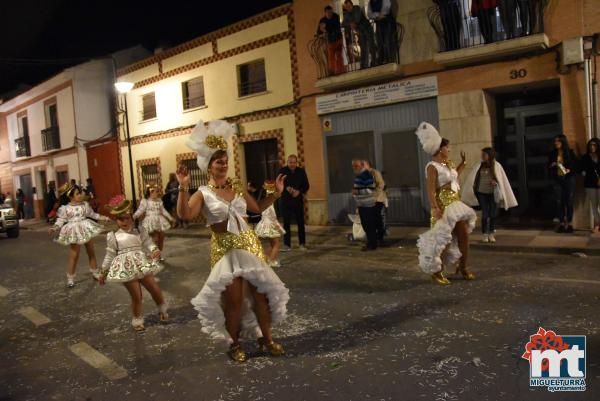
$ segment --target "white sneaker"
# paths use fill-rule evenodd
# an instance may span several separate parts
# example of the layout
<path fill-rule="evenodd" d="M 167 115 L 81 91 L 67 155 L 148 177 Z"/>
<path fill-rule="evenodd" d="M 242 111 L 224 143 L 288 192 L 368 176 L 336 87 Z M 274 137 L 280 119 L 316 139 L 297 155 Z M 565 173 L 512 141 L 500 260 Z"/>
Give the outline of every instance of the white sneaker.
<path fill-rule="evenodd" d="M 299 246 L 299 250 L 303 251 L 307 251 L 308 250 L 306 246 L 303 244 Z"/>
<path fill-rule="evenodd" d="M 486 234 L 483 234 L 482 242 L 487 243 L 491 242 L 490 241 L 490 235 Z"/>
<path fill-rule="evenodd" d="M 279 261 L 278 260 L 274 260 L 269 262 L 269 266 L 272 268 L 277 268 L 281 267 L 281 265 Z"/>
<path fill-rule="evenodd" d="M 490 234 L 489 237 L 489 242 L 491 243 L 495 243 L 496 241 L 495 236 L 492 234 Z"/>
<path fill-rule="evenodd" d="M 291 251 L 291 247 L 286 245 L 285 245 L 281 247 L 280 251 L 283 252 L 287 252 Z"/>
<path fill-rule="evenodd" d="M 67 274 L 67 287 L 69 288 L 73 288 L 75 286 L 75 282 L 74 281 L 75 275 L 71 275 Z"/>

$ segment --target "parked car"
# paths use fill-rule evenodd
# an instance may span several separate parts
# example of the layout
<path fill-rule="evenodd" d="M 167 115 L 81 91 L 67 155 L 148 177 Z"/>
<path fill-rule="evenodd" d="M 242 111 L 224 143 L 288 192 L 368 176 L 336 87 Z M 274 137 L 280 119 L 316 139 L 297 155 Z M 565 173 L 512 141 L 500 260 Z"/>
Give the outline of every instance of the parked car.
<path fill-rule="evenodd" d="M 0 233 L 5 232 L 9 238 L 17 238 L 19 235 L 19 221 L 17 217 L 16 213 L 12 206 L 5 204 L 0 204 Z"/>

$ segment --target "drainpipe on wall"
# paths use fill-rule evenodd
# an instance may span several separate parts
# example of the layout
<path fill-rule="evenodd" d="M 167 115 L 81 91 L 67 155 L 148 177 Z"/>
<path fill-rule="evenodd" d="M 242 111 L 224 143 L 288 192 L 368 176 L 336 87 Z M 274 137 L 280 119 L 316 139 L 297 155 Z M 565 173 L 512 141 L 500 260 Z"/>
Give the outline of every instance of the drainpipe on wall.
<path fill-rule="evenodd" d="M 591 67 L 590 69 L 591 60 L 587 58 L 584 62 L 585 98 L 585 118 L 586 136 L 586 140 L 589 141 L 592 137 L 592 98 L 591 75 Z"/>

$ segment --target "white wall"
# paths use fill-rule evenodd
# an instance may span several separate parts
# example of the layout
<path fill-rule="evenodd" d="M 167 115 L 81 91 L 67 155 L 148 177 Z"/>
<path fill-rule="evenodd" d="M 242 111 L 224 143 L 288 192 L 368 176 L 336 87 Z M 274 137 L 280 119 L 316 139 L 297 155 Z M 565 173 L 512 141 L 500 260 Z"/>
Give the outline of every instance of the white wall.
<path fill-rule="evenodd" d="M 114 95 L 114 90 L 113 83 L 114 79 L 112 61 L 108 59 L 102 59 L 89 62 L 73 68 L 70 72 L 72 77 L 74 102 L 76 121 L 76 129 L 78 138 L 84 140 L 94 140 L 104 135 L 111 130 L 111 99 Z"/>
<path fill-rule="evenodd" d="M 14 140 L 19 137 L 17 114 L 23 110 L 27 111 L 31 157 L 47 153 L 42 150 L 42 140 L 41 131 L 46 128 L 44 101 L 56 96 L 61 148 L 68 148 L 74 146 L 75 136 L 75 119 L 73 103 L 72 87 L 67 87 L 40 100 L 23 108 L 20 108 L 7 116 L 8 129 L 10 150 L 11 154 L 11 161 L 17 161 L 15 151 Z"/>

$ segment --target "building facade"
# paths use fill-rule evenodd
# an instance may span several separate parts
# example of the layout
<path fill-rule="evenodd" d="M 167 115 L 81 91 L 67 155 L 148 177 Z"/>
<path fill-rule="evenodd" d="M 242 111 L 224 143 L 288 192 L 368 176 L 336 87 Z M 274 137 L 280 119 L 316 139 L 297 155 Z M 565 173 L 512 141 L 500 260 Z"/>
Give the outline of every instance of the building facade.
<path fill-rule="evenodd" d="M 84 144 L 105 137 L 114 135 L 112 105 L 114 74 L 113 62 L 109 59 L 102 59 L 88 62 L 65 70 L 57 75 L 0 105 L 1 121 L 0 130 L 4 131 L 8 142 L 6 150 L 10 157 L 11 173 L 11 185 L 7 185 L 3 174 L 3 187 L 8 186 L 13 194 L 19 187 L 24 191 L 26 200 L 25 213 L 27 218 L 44 218 L 44 198 L 50 182 L 54 182 L 57 188 L 71 179 L 84 185 L 89 176 L 87 154 Z"/>
<path fill-rule="evenodd" d="M 134 83 L 133 89 L 120 100 L 126 102 L 128 124 L 124 124 L 125 113 L 120 116 L 121 128 L 119 151 L 125 192 L 128 197 L 135 191 L 138 199 L 142 196 L 146 185 L 153 184 L 165 188 L 170 174 L 175 172 L 178 164 L 182 163 L 190 168 L 193 188 L 206 183 L 206 174 L 197 168 L 195 155 L 185 144 L 193 127 L 201 120 L 225 119 L 237 126 L 237 134 L 232 140 L 233 158 L 230 162 L 230 173 L 245 181 L 255 181 L 259 185 L 266 179 L 274 179 L 278 168 L 282 166 L 287 155 L 298 154 L 302 164 L 304 155 L 300 117 L 296 103 L 298 97 L 294 17 L 291 5 L 285 5 L 158 53 L 153 56 L 120 70 L 118 74 L 118 81 Z M 134 177 L 131 184 L 126 130 L 128 125 L 129 129 Z"/>
<path fill-rule="evenodd" d="M 345 215 L 352 211 L 350 162 L 353 157 L 369 158 L 384 173 L 390 198 L 390 222 L 404 224 L 426 223 L 428 212 L 423 171 L 428 158 L 422 152 L 413 132 L 419 121 L 431 121 L 451 142 L 453 158 L 459 160 L 459 150 L 466 151 L 470 169 L 476 164 L 482 147 L 494 145 L 519 200 L 519 207 L 502 216 L 504 223 L 525 226 L 551 222 L 555 212 L 546 163 L 554 135 L 564 133 L 578 154 L 583 154 L 588 139 L 598 134 L 597 107 L 593 94 L 600 27 L 600 8 L 594 0 L 530 1 L 531 7 L 508 16 L 498 7 L 488 12 L 485 26 L 480 26 L 477 11 L 470 0 L 454 1 L 451 11 L 428 0 L 392 1 L 398 57 L 388 62 L 364 66 L 360 64 L 360 34 L 347 25 L 343 29 L 344 72 L 331 73 L 327 67 L 326 43 L 314 36 L 325 5 L 331 5 L 342 16 L 342 2 L 296 0 L 294 4 L 299 70 L 299 105 L 302 121 L 304 146 L 310 158 L 306 160 L 306 168 L 312 183 L 308 199 L 316 222 L 347 222 Z M 577 189 L 575 225 L 582 228 L 590 225 L 582 187 Z M 367 12 L 368 1 L 355 0 L 355 4 Z"/>

